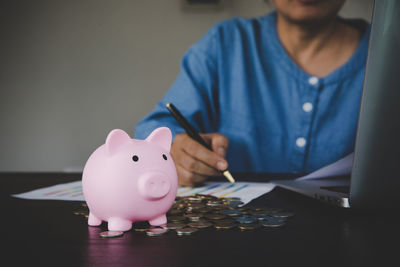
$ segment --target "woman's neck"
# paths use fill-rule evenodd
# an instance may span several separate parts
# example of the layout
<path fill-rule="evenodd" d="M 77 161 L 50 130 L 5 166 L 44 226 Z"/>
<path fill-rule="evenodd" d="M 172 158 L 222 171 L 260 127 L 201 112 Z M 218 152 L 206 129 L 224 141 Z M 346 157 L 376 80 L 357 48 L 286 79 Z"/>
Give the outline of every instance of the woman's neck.
<path fill-rule="evenodd" d="M 303 70 L 312 75 L 323 77 L 342 65 L 352 56 L 358 45 L 360 37 L 360 33 L 356 29 L 341 22 L 338 18 L 334 18 L 328 21 L 322 21 L 318 23 L 306 23 L 302 24 L 291 22 L 278 13 L 277 18 L 277 32 L 282 44 L 290 56 Z"/>

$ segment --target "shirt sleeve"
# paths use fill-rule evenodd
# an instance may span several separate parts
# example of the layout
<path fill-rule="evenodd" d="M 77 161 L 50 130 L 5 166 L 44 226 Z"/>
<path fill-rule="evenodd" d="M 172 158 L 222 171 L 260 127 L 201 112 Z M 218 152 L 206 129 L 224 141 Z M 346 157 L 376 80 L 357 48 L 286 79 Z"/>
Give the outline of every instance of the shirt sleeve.
<path fill-rule="evenodd" d="M 192 46 L 188 50 L 183 57 L 181 63 L 181 71 L 169 90 L 161 100 L 157 103 L 152 111 L 137 123 L 135 130 L 135 138 L 142 139 L 146 138 L 154 129 L 164 126 L 168 127 L 172 132 L 173 138 L 179 133 L 184 132 L 184 130 L 170 114 L 166 107 L 166 103 L 170 102 L 173 103 L 186 119 L 200 132 L 214 132 L 217 128 L 215 119 L 217 98 L 217 51 L 216 47 L 217 43 L 217 31 L 214 26 L 205 36 Z"/>

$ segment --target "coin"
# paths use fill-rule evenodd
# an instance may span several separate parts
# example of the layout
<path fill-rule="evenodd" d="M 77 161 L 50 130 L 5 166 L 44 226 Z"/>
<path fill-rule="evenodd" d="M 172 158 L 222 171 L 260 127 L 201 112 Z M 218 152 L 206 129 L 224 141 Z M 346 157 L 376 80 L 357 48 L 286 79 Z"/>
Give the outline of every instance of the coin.
<path fill-rule="evenodd" d="M 260 227 L 260 225 L 256 223 L 249 223 L 247 224 L 239 224 L 238 227 L 240 230 L 254 230 Z"/>
<path fill-rule="evenodd" d="M 208 228 L 212 226 L 217 230 L 230 229 L 237 227 L 241 230 L 254 230 L 264 226 L 264 228 L 280 227 L 286 224 L 288 218 L 294 216 L 294 213 L 288 212 L 278 208 L 251 206 L 243 206 L 244 203 L 238 197 L 232 197 L 220 198 L 209 195 L 194 194 L 189 196 L 181 197 L 177 197 L 171 208 L 167 214 L 168 224 L 162 227 L 166 229 L 175 229 L 178 235 L 189 235 L 203 228 Z M 147 227 L 143 226 L 134 230 L 145 231 L 150 228 L 147 223 Z"/>
<path fill-rule="evenodd" d="M 257 219 L 260 221 L 275 221 L 286 222 L 286 218 L 282 217 L 273 217 L 270 215 L 266 216 L 257 216 Z"/>
<path fill-rule="evenodd" d="M 168 230 L 168 229 L 156 227 L 152 228 L 151 228 L 146 231 L 146 234 L 149 236 L 159 236 L 165 234 Z"/>
<path fill-rule="evenodd" d="M 191 196 L 185 199 L 188 201 L 194 203 L 198 203 L 202 202 L 202 199 L 194 196 Z"/>
<path fill-rule="evenodd" d="M 226 210 L 222 211 L 223 214 L 234 217 L 242 215 L 242 214 L 243 213 L 238 210 L 233 209 L 231 210 Z"/>
<path fill-rule="evenodd" d="M 207 206 L 212 207 L 216 207 L 221 206 L 223 205 L 223 201 L 219 199 L 214 199 L 216 200 L 209 200 L 206 204 Z"/>
<path fill-rule="evenodd" d="M 269 221 L 261 221 L 260 223 L 263 227 L 268 228 L 275 228 L 284 226 L 286 224 L 285 222 Z"/>
<path fill-rule="evenodd" d="M 188 226 L 195 228 L 207 228 L 212 226 L 213 224 L 207 221 L 195 221 L 197 222 L 192 222 L 188 223 Z"/>
<path fill-rule="evenodd" d="M 170 222 L 172 223 L 167 223 L 166 228 L 168 229 L 172 229 L 174 230 L 183 228 L 187 225 L 186 224 L 177 222 Z"/>
<path fill-rule="evenodd" d="M 191 221 L 199 221 L 200 219 L 203 215 L 204 214 L 198 213 L 188 213 L 190 214 L 186 214 L 183 216 L 187 218 Z"/>
<path fill-rule="evenodd" d="M 216 228 L 218 230 L 224 230 L 234 228 L 236 225 L 237 224 L 233 221 L 225 222 L 221 222 L 219 221 L 214 224 L 214 228 Z"/>
<path fill-rule="evenodd" d="M 283 211 L 279 212 L 273 213 L 270 215 L 274 217 L 286 218 L 294 216 L 294 213 L 292 212 Z"/>
<path fill-rule="evenodd" d="M 266 216 L 268 217 L 267 220 L 267 221 L 281 223 L 285 223 L 287 220 L 287 218 L 283 217 L 278 217 Z"/>
<path fill-rule="evenodd" d="M 187 204 L 188 208 L 190 207 L 192 209 L 197 209 L 204 208 L 205 206 L 204 204 L 196 202 L 192 203 L 193 202 L 188 202 Z"/>
<path fill-rule="evenodd" d="M 185 227 L 187 228 L 177 229 L 176 231 L 179 236 L 186 235 L 190 235 L 198 231 L 198 229 L 197 228 L 189 227 Z"/>
<path fill-rule="evenodd" d="M 254 223 L 256 222 L 256 218 L 247 216 L 244 216 L 236 218 L 236 221 L 241 224 L 247 224 Z"/>
<path fill-rule="evenodd" d="M 121 231 L 105 231 L 100 233 L 100 236 L 104 238 L 113 238 L 122 236 L 124 233 Z"/>

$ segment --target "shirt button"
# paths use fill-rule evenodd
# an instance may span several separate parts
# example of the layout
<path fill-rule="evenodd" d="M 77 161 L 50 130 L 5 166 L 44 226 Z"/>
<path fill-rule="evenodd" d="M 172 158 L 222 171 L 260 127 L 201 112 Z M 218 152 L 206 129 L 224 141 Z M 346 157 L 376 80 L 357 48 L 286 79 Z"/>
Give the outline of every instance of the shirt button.
<path fill-rule="evenodd" d="M 305 102 L 302 107 L 303 109 L 303 111 L 308 112 L 310 112 L 313 108 L 313 107 L 312 103 L 308 102 Z"/>
<path fill-rule="evenodd" d="M 302 137 L 300 137 L 296 139 L 296 145 L 301 148 L 305 146 L 306 144 L 306 139 Z"/>
<path fill-rule="evenodd" d="M 317 77 L 313 76 L 314 77 L 310 77 L 308 81 L 310 85 L 317 85 L 319 81 L 319 79 Z"/>

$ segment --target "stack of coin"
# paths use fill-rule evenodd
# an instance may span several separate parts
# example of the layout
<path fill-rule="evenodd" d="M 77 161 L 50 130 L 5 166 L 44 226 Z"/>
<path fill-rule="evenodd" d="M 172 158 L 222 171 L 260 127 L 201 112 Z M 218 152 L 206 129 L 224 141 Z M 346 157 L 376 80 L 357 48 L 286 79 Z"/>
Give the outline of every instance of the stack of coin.
<path fill-rule="evenodd" d="M 133 223 L 133 231 L 144 232 L 149 236 L 159 236 L 169 232 L 175 232 L 178 236 L 190 235 L 204 229 L 226 230 L 235 228 L 244 231 L 254 230 L 263 228 L 264 229 L 277 228 L 286 225 L 289 218 L 294 216 L 294 213 L 282 210 L 278 208 L 256 207 L 247 206 L 241 207 L 243 203 L 239 198 L 219 198 L 209 195 L 196 194 L 196 195 L 181 197 L 176 197 L 175 201 L 167 215 L 168 224 L 157 227 L 152 227 L 146 222 L 137 222 Z M 73 213 L 88 218 L 88 210 L 86 204 L 82 204 L 82 209 Z"/>
<path fill-rule="evenodd" d="M 254 230 L 262 228 L 275 228 L 284 226 L 289 218 L 295 214 L 276 208 L 254 207 L 239 207 L 244 203 L 238 198 L 218 198 L 213 196 L 199 194 L 183 197 L 177 197 L 173 205 L 167 214 L 168 224 L 162 227 L 174 231 L 179 235 L 189 235 L 195 233 L 194 229 L 200 230 L 213 228 L 217 230 L 225 230 L 234 228 L 245 231 Z"/>

